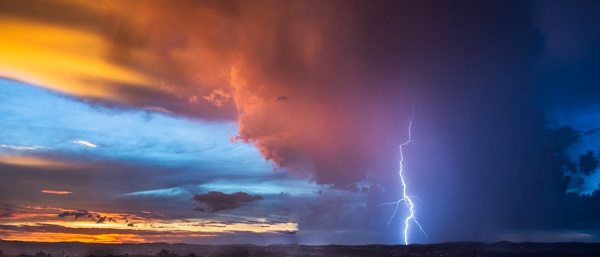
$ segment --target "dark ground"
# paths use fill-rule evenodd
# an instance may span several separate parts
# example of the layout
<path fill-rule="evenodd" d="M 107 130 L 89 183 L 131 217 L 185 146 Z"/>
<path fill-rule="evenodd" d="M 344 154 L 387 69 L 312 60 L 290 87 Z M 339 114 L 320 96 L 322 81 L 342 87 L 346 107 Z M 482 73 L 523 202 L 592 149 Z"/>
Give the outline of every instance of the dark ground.
<path fill-rule="evenodd" d="M 90 256 L 117 256 L 140 257 L 144 256 L 165 257 L 200 257 L 253 256 L 257 257 L 280 256 L 369 256 L 377 257 L 390 256 L 462 256 L 466 257 L 475 256 L 538 256 L 542 257 L 600 256 L 600 244 L 580 243 L 519 243 L 503 242 L 488 244 L 470 242 L 404 246 L 400 245 L 373 245 L 351 246 L 334 245 L 320 246 L 286 245 L 257 246 L 253 245 L 201 245 L 157 243 L 147 244 L 123 244 L 115 245 L 75 243 L 39 243 L 4 241 L 0 240 L 0 250 L 2 250 L 2 257 L 48 257 L 48 253 L 54 257 L 63 257 L 63 252 L 71 257 Z"/>

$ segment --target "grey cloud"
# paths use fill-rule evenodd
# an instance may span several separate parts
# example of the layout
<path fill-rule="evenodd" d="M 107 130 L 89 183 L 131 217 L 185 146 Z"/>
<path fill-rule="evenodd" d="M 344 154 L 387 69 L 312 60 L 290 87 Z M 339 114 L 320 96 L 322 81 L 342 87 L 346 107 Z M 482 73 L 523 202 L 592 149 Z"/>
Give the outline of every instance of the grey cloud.
<path fill-rule="evenodd" d="M 63 212 L 57 215 L 61 218 L 69 217 L 73 217 L 76 219 L 82 217 L 93 218 L 93 214 L 86 210 L 78 210 L 74 212 Z"/>
<path fill-rule="evenodd" d="M 263 199 L 263 197 L 258 195 L 252 196 L 244 192 L 239 192 L 231 194 L 227 194 L 222 192 L 212 191 L 205 194 L 195 194 L 192 198 L 200 204 L 194 210 L 203 212 L 207 212 L 212 213 L 225 210 L 235 209 L 252 202 Z"/>

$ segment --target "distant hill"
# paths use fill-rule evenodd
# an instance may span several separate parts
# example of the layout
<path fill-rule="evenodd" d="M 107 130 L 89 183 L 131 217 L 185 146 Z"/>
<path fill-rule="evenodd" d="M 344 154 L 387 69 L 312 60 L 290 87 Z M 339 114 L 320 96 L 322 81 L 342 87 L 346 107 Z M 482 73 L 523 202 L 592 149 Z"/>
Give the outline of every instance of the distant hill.
<path fill-rule="evenodd" d="M 600 244 L 592 243 L 515 243 L 506 241 L 489 244 L 477 242 L 463 242 L 422 245 L 330 245 L 320 246 L 286 245 L 257 246 L 253 245 L 204 245 L 182 244 L 153 243 L 141 244 L 95 244 L 68 242 L 56 243 L 21 242 L 0 240 L 0 247 L 3 257 L 49 257 L 62 257 L 63 253 L 69 257 L 104 256 L 119 257 L 140 257 L 144 256 L 163 257 L 205 257 L 252 256 L 256 257 L 295 256 L 349 256 L 371 256 L 375 257 L 392 256 L 444 256 L 449 257 L 460 256 L 464 257 L 475 256 L 515 256 L 564 257 L 600 256 Z"/>

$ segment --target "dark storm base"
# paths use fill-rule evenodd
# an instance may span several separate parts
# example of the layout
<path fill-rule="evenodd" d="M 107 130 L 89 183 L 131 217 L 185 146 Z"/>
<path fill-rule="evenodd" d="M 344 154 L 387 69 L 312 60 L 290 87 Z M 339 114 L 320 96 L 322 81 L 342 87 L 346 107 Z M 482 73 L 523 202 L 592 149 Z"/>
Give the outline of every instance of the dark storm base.
<path fill-rule="evenodd" d="M 582 243 L 518 243 L 502 242 L 490 244 L 476 243 L 451 243 L 427 245 L 411 245 L 407 246 L 397 245 L 372 245 L 350 246 L 335 245 L 319 246 L 285 245 L 258 246 L 250 245 L 201 245 L 157 243 L 147 244 L 121 244 L 117 245 L 72 243 L 41 243 L 0 241 L 0 250 L 2 250 L 2 257 L 61 257 L 67 255 L 73 257 L 100 256 L 117 256 L 140 257 L 144 256 L 163 257 L 209 257 L 250 256 L 261 257 L 274 256 L 371 256 L 375 257 L 392 256 L 444 256 L 448 257 L 459 256 L 524 256 L 556 257 L 581 256 L 600 256 L 600 244 Z"/>

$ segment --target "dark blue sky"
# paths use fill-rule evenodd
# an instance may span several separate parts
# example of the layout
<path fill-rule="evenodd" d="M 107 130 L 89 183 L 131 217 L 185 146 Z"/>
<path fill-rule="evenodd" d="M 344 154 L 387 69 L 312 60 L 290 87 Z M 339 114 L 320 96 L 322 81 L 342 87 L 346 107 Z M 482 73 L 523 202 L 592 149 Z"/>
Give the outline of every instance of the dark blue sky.
<path fill-rule="evenodd" d="M 433 243 L 451 241 L 600 241 L 600 195 L 597 168 L 600 157 L 600 33 L 599 2 L 593 1 L 234 1 L 76 2 L 0 2 L 0 186 L 0 235 L 5 239 L 101 242 L 141 242 L 158 241 L 204 243 L 398 244 L 406 241 L 402 232 L 408 212 L 402 201 L 393 215 L 402 191 L 399 173 L 400 145 L 408 140 L 410 122 L 412 143 L 403 148 L 403 171 L 423 234 L 411 223 L 409 243 Z"/>

